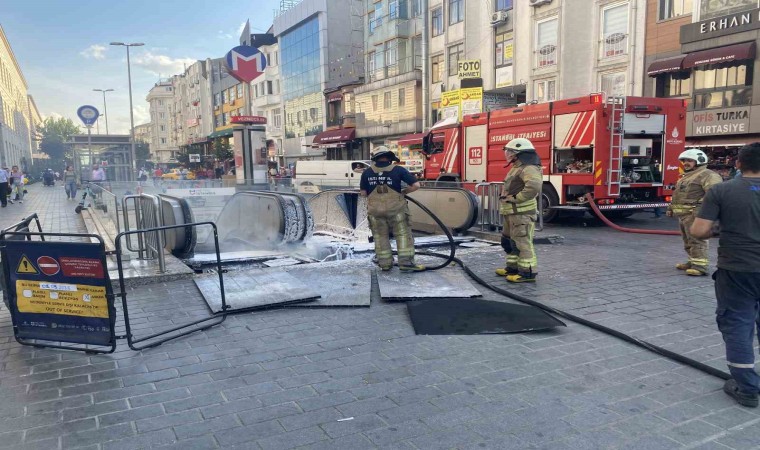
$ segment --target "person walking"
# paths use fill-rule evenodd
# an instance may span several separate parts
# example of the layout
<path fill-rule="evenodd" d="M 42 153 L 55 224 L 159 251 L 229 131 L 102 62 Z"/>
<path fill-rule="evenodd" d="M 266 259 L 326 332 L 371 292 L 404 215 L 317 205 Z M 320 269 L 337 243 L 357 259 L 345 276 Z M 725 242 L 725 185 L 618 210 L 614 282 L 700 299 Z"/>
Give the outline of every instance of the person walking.
<path fill-rule="evenodd" d="M 92 172 L 90 181 L 95 182 L 101 182 L 106 180 L 106 175 L 104 170 L 100 165 L 96 164 L 94 164 Z"/>
<path fill-rule="evenodd" d="M 506 281 L 514 283 L 535 282 L 537 274 L 537 260 L 533 244 L 535 224 L 537 217 L 537 200 L 542 188 L 542 175 L 541 162 L 531 141 L 524 138 L 510 140 L 504 147 L 506 159 L 510 168 L 504 181 L 500 198 L 500 213 L 503 217 L 501 244 L 506 254 L 506 268 L 496 270 L 497 275 L 506 277 Z"/>
<path fill-rule="evenodd" d="M 67 200 L 76 199 L 77 187 L 79 181 L 76 173 L 71 165 L 67 166 L 63 176 L 64 180 L 64 185 L 67 196 Z"/>
<path fill-rule="evenodd" d="M 684 248 L 688 256 L 688 262 L 676 264 L 676 268 L 691 276 L 705 276 L 708 272 L 708 240 L 692 237 L 689 230 L 696 217 L 696 213 L 705 195 L 711 187 L 723 182 L 722 176 L 707 168 L 708 156 L 700 149 L 690 149 L 683 152 L 678 156 L 684 167 L 684 172 L 678 181 L 674 190 L 671 204 L 666 213 L 668 217 L 677 217 L 679 221 L 679 226 L 684 244 Z"/>
<path fill-rule="evenodd" d="M 760 377 L 756 371 L 753 346 L 755 327 L 760 334 L 760 319 L 758 312 L 760 305 L 760 141 L 743 147 L 739 152 L 738 163 L 742 176 L 713 187 L 707 193 L 690 229 L 691 236 L 705 240 L 711 236 L 713 223 L 718 220 L 721 226 L 718 249 L 717 271 L 713 274 L 717 302 L 716 323 L 725 343 L 727 365 L 732 377 L 724 383 L 724 391 L 743 406 L 757 407 L 760 387 Z"/>
<path fill-rule="evenodd" d="M 8 202 L 9 188 L 9 177 L 10 179 L 9 173 L 4 168 L 0 168 L 0 206 L 3 208 L 7 207 Z"/>
<path fill-rule="evenodd" d="M 418 190 L 420 185 L 416 178 L 404 168 L 393 163 L 399 161 L 395 154 L 386 146 L 379 146 L 373 150 L 371 157 L 373 164 L 362 173 L 360 184 L 360 196 L 368 198 L 368 219 L 374 242 L 377 263 L 383 271 L 391 271 L 393 264 L 393 255 L 389 235 L 392 229 L 397 244 L 398 266 L 401 271 L 415 272 L 424 271 L 425 267 L 414 263 L 415 252 L 413 235 L 409 221 L 409 209 L 404 195 Z M 403 187 L 404 182 L 407 186 Z"/>
<path fill-rule="evenodd" d="M 10 176 L 12 181 L 10 184 L 11 194 L 12 198 L 22 204 L 24 197 L 24 174 L 19 170 L 18 166 L 13 166 Z M 15 193 L 15 199 L 14 196 L 14 191 Z"/>

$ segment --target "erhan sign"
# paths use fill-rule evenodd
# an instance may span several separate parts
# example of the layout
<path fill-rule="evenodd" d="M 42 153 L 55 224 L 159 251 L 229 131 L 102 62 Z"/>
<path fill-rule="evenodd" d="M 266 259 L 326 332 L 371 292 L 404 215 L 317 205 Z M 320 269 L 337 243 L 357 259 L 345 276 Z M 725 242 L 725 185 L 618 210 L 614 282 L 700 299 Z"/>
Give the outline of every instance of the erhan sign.
<path fill-rule="evenodd" d="M 719 37 L 751 30 L 760 29 L 760 8 L 753 10 L 710 19 L 695 23 L 682 26 L 680 30 L 680 43 L 685 44 L 711 38 Z"/>

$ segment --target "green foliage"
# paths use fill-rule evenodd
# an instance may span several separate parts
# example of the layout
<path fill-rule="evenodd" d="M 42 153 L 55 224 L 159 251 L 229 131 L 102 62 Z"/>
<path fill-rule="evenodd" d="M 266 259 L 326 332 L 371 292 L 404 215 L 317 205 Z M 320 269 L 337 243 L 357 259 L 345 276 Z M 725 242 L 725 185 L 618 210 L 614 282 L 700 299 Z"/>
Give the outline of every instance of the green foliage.
<path fill-rule="evenodd" d="M 40 151 L 46 154 L 50 157 L 49 163 L 59 165 L 61 165 L 65 159 L 70 159 L 71 155 L 67 153 L 67 149 L 65 143 L 72 135 L 80 133 L 80 128 L 70 119 L 61 117 L 57 118 L 47 117 L 39 128 L 39 132 L 41 136 Z"/>
<path fill-rule="evenodd" d="M 215 158 L 220 161 L 224 161 L 233 158 L 234 154 L 227 140 L 223 139 L 215 139 L 213 145 Z"/>

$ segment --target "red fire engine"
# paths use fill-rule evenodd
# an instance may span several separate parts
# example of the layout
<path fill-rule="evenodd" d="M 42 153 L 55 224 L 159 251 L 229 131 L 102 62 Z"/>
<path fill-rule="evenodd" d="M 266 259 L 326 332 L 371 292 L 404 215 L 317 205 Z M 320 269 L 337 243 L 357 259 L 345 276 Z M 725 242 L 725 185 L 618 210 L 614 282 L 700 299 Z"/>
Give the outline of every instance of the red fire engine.
<path fill-rule="evenodd" d="M 542 193 L 544 220 L 553 220 L 560 210 L 588 210 L 586 194 L 591 193 L 604 214 L 627 216 L 642 208 L 666 207 L 680 173 L 679 155 L 684 149 L 686 102 L 679 99 L 628 97 L 612 97 L 605 99 L 601 93 L 587 96 L 464 116 L 461 124 L 450 118 L 437 123 L 425 137 L 423 147 L 426 159 L 423 179 L 429 180 L 461 182 L 472 191 L 478 183 L 503 181 L 508 170 L 502 147 L 511 139 L 521 137 L 531 139 L 542 161 L 544 185 Z"/>

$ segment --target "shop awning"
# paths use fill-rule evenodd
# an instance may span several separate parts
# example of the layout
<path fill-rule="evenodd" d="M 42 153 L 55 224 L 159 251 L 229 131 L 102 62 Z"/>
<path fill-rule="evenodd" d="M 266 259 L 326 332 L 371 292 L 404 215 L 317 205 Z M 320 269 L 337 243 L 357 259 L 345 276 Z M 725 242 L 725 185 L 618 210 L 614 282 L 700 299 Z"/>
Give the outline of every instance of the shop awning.
<path fill-rule="evenodd" d="M 413 134 L 409 134 L 399 139 L 398 144 L 400 146 L 422 145 L 423 139 L 426 133 L 417 133 Z"/>
<path fill-rule="evenodd" d="M 316 135 L 311 145 L 317 145 L 328 146 L 346 142 L 355 139 L 355 128 L 347 128 L 343 129 L 331 130 L 322 132 Z"/>
<path fill-rule="evenodd" d="M 750 60 L 755 58 L 755 42 L 749 42 L 721 47 L 689 53 L 683 60 L 683 68 L 689 68 L 702 65 L 723 63 L 741 60 Z"/>
<path fill-rule="evenodd" d="M 683 61 L 686 55 L 681 55 L 676 57 L 657 60 L 651 63 L 647 71 L 647 76 L 653 77 L 663 73 L 677 72 L 683 70 Z"/>
<path fill-rule="evenodd" d="M 231 127 L 230 129 L 227 129 L 214 132 L 209 135 L 208 136 L 209 139 L 213 139 L 221 137 L 230 137 L 233 135 L 233 131 Z"/>
<path fill-rule="evenodd" d="M 741 147 L 750 143 L 760 141 L 760 136 L 756 135 L 734 135 L 732 136 L 719 136 L 702 138 L 692 137 L 686 140 L 685 147 L 697 148 L 706 147 Z"/>
<path fill-rule="evenodd" d="M 329 94 L 328 93 L 327 101 L 330 102 L 337 102 L 342 101 L 344 95 L 340 92 L 334 92 Z"/>

